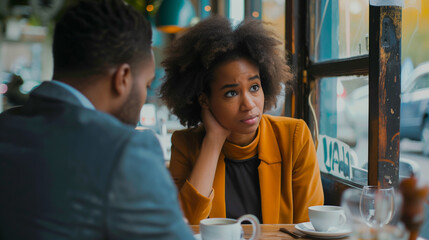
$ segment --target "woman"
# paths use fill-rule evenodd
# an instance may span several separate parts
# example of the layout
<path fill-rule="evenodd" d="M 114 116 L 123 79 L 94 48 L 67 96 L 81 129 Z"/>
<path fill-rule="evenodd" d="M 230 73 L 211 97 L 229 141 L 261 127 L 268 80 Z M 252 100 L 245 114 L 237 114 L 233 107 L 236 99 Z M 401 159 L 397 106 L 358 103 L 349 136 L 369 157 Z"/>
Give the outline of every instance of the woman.
<path fill-rule="evenodd" d="M 165 81 L 161 89 L 161 96 L 169 108 L 189 129 L 175 132 L 172 137 L 172 151 L 170 165 L 170 171 L 177 186 L 184 213 L 191 224 L 198 224 L 200 220 L 209 217 L 228 217 L 235 218 L 248 213 L 255 214 L 262 223 L 294 223 L 308 221 L 308 207 L 314 205 L 322 205 L 324 200 L 318 165 L 314 146 L 309 130 L 304 121 L 290 118 L 264 115 L 263 112 L 275 105 L 276 97 L 279 93 L 282 81 L 291 81 L 292 77 L 279 41 L 272 32 L 265 30 L 261 22 L 256 20 L 246 20 L 234 28 L 226 18 L 215 17 L 200 22 L 171 44 L 166 53 L 166 58 L 163 63 L 166 72 Z"/>

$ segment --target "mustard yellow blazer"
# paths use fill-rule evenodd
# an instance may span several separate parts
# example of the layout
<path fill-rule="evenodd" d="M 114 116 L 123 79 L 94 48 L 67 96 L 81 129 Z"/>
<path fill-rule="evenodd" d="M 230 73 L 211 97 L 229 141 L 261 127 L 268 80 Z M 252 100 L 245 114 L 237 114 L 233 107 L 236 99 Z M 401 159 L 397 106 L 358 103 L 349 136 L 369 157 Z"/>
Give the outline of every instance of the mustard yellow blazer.
<path fill-rule="evenodd" d="M 260 135 L 258 149 L 258 156 L 261 162 L 258 168 L 260 185 L 262 217 L 265 224 L 294 223 L 309 221 L 308 212 L 308 206 L 323 205 L 324 198 L 318 163 L 314 146 L 309 129 L 304 121 L 292 118 L 263 115 L 259 127 Z M 179 196 L 185 216 L 191 224 L 199 224 L 200 220 L 209 217 L 226 217 L 225 194 L 225 169 L 224 154 L 220 154 L 214 180 L 212 193 L 208 198 L 200 194 L 187 180 L 197 159 L 204 134 L 204 130 L 201 126 L 196 128 L 177 131 L 172 135 L 172 143 L 170 167 L 171 174 L 179 190 Z"/>

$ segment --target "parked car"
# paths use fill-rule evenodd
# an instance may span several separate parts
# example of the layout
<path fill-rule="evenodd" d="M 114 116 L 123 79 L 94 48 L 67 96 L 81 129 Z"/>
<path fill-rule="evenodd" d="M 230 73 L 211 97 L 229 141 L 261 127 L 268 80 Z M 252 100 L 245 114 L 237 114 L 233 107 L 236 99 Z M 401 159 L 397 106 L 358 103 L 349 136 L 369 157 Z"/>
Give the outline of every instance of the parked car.
<path fill-rule="evenodd" d="M 401 105 L 400 134 L 401 138 L 408 138 L 413 140 L 422 141 L 424 155 L 429 155 L 429 78 L 429 62 L 417 66 L 417 68 L 413 70 L 408 79 L 407 87 L 401 92 Z M 355 132 L 356 136 L 368 135 L 368 103 L 369 105 L 368 97 L 369 91 L 368 84 L 354 90 L 349 96 L 347 100 L 347 106 L 348 106 L 346 114 L 347 118 Z"/>
<path fill-rule="evenodd" d="M 429 112 L 429 62 L 417 67 L 411 75 L 411 82 L 407 89 L 402 93 L 401 106 L 401 137 L 408 138 L 414 140 L 422 141 L 423 145 L 423 151 L 424 155 L 429 155 L 429 120 L 428 116 Z"/>

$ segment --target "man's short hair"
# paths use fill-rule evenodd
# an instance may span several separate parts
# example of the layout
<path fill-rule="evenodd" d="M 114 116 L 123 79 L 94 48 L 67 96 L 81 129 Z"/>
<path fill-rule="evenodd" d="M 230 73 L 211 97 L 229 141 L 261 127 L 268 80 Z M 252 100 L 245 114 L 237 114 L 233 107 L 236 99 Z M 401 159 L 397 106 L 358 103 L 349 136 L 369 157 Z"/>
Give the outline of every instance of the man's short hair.
<path fill-rule="evenodd" d="M 152 32 L 150 24 L 143 15 L 122 0 L 84 0 L 78 2 L 76 5 L 68 9 L 57 23 L 55 28 L 53 40 L 54 78 L 65 77 L 84 77 L 99 74 L 103 74 L 108 68 L 117 66 L 124 63 L 130 64 L 131 69 L 139 63 L 143 61 L 150 56 L 151 50 L 151 46 Z"/>

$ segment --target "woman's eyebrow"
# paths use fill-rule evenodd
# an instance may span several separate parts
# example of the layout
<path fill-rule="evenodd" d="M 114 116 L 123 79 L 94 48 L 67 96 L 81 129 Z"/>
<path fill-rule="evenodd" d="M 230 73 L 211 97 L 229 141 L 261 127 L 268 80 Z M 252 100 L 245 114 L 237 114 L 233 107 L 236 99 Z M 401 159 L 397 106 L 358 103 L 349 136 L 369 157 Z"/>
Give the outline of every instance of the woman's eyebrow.
<path fill-rule="evenodd" d="M 227 88 L 231 88 L 239 86 L 239 84 L 227 84 L 223 86 L 219 89 L 222 90 Z M 255 80 L 257 80 L 259 79 L 260 81 L 260 76 L 257 74 L 247 79 L 250 81 Z"/>
<path fill-rule="evenodd" d="M 222 90 L 226 88 L 230 88 L 239 86 L 239 84 L 227 84 L 223 86 L 219 89 Z"/>
<path fill-rule="evenodd" d="M 260 77 L 257 73 L 257 75 L 255 75 L 249 78 L 248 80 L 250 81 L 251 80 L 260 79 Z"/>

